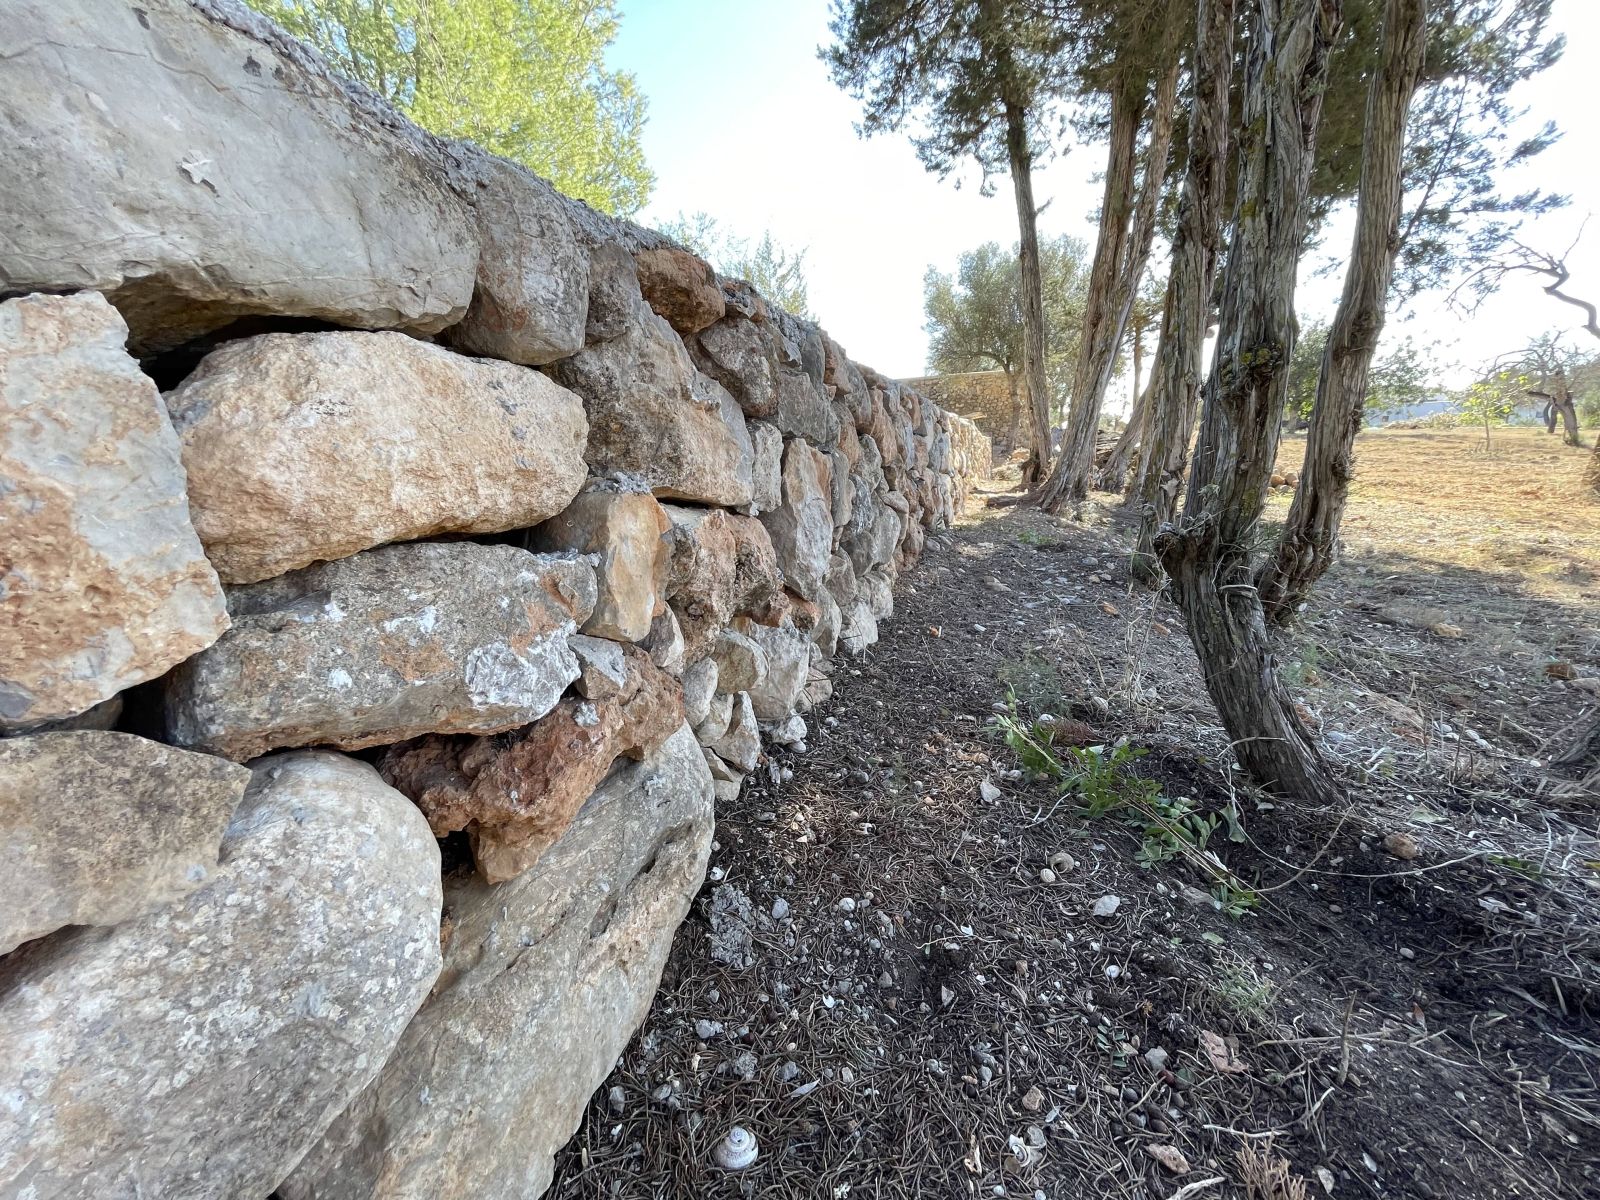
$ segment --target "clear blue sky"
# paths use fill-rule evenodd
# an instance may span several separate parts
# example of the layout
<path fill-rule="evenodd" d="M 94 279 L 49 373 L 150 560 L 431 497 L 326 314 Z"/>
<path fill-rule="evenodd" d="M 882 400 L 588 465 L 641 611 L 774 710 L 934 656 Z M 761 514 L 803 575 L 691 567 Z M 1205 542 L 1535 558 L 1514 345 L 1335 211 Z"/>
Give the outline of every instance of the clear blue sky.
<path fill-rule="evenodd" d="M 927 339 L 922 327 L 922 277 L 929 264 L 951 271 L 959 251 L 988 240 L 1014 242 L 1017 228 L 1008 179 L 999 178 L 994 196 L 982 197 L 976 170 L 942 181 L 922 168 L 905 136 L 885 135 L 864 141 L 855 134 L 856 103 L 832 86 L 815 49 L 827 40 L 827 0 L 620 0 L 622 28 L 608 61 L 635 74 L 650 107 L 644 147 L 658 180 L 654 198 L 640 218 L 647 225 L 700 209 L 733 233 L 753 237 L 768 229 L 783 243 L 806 248 L 811 307 L 852 356 L 894 377 L 923 373 Z M 1600 175 L 1600 124 L 1591 117 L 1592 73 L 1600 64 L 1600 0 L 1555 0 L 1556 23 L 1570 43 L 1564 60 L 1519 98 L 1537 118 L 1553 117 L 1565 130 L 1563 141 L 1542 157 L 1532 184 L 1573 194 L 1572 206 L 1526 233 L 1539 246 L 1566 247 L 1582 218 L 1597 206 L 1594 182 Z M 1442 295 L 1426 296 L 1410 318 L 1390 327 L 1430 345 L 1455 374 L 1548 328 L 1575 327 L 1575 313 L 1524 282 L 1514 284 L 1470 321 L 1444 309 Z M 1035 176 L 1042 234 L 1072 233 L 1091 241 L 1103 150 L 1079 146 L 1059 155 Z M 1599 218 L 1572 259 L 1576 290 L 1600 297 L 1600 224 Z M 1303 274 L 1301 312 L 1327 314 L 1337 298 L 1338 280 Z M 1347 223 L 1332 229 L 1325 245 L 1342 254 L 1349 232 Z"/>

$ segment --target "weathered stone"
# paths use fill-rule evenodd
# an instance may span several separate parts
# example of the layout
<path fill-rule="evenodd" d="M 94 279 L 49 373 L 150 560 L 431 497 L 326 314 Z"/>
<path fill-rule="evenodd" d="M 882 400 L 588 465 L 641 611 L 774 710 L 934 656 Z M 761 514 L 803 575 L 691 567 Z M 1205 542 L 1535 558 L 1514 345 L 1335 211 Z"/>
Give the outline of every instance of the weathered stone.
<path fill-rule="evenodd" d="M 776 626 L 763 626 L 748 622 L 742 623 L 742 629 L 762 650 L 767 660 L 767 671 L 761 682 L 749 692 L 755 716 L 763 722 L 777 722 L 785 719 L 794 711 L 796 698 L 805 684 L 811 655 L 810 640 L 786 620 Z"/>
<path fill-rule="evenodd" d="M 623 246 L 614 242 L 602 242 L 589 250 L 589 297 L 585 334 L 586 343 L 598 343 L 613 340 L 626 332 L 633 320 L 640 298 L 639 284 L 632 254 Z"/>
<path fill-rule="evenodd" d="M 471 305 L 462 320 L 447 331 L 448 342 L 462 351 L 529 365 L 542 365 L 577 352 L 584 346 L 589 296 L 588 253 L 578 243 L 567 216 L 566 204 L 549 184 L 521 166 L 465 145 L 454 148 L 471 173 L 472 198 L 481 248 Z"/>
<path fill-rule="evenodd" d="M 838 419 L 827 396 L 810 376 L 802 372 L 784 369 L 779 372 L 777 383 L 777 405 L 772 421 L 784 435 L 802 437 L 824 449 L 834 447 L 838 438 Z"/>
<path fill-rule="evenodd" d="M 681 676 L 687 662 L 685 638 L 675 613 L 668 607 L 653 622 L 649 633 L 642 644 L 656 665 L 671 675 Z"/>
<path fill-rule="evenodd" d="M 556 379 L 583 397 L 589 420 L 588 463 L 598 473 L 637 480 L 659 496 L 735 508 L 750 503 L 752 495 L 752 450 L 742 414 L 728 391 L 695 370 L 678 335 L 634 293 L 628 297 L 633 309 L 623 331 L 609 341 L 589 345 L 584 351 L 551 366 Z M 622 278 L 619 287 L 633 282 L 630 276 Z"/>
<path fill-rule="evenodd" d="M 757 514 L 777 508 L 782 502 L 782 475 L 783 437 L 775 426 L 760 421 L 749 421 L 747 427 L 752 441 L 753 457 L 753 504 Z"/>
<path fill-rule="evenodd" d="M 694 732 L 698 740 L 703 744 L 710 744 L 721 738 L 726 732 L 732 717 L 734 698 L 731 693 L 717 692 L 713 696 L 708 706 L 706 718 L 694 726 Z"/>
<path fill-rule="evenodd" d="M 810 629 L 806 631 L 812 642 L 824 657 L 832 657 L 836 650 L 843 619 L 840 607 L 830 592 L 826 588 L 819 592 L 814 603 L 817 615 Z"/>
<path fill-rule="evenodd" d="M 783 503 L 774 510 L 761 514 L 760 520 L 768 532 L 786 582 L 795 591 L 809 600 L 822 589 L 831 550 L 833 527 L 828 461 L 825 455 L 800 439 L 792 438 L 786 442 L 783 461 Z"/>
<path fill-rule="evenodd" d="M 670 546 L 664 536 L 672 527 L 661 505 L 648 493 L 595 488 L 581 493 L 557 516 L 529 532 L 528 547 L 538 550 L 571 550 L 596 556 L 597 603 L 582 632 L 619 641 L 638 641 L 647 636 L 665 601 L 665 588 Z"/>
<path fill-rule="evenodd" d="M 0 726 L 0 739 L 41 733 L 85 731 L 102 731 L 114 729 L 120 720 L 124 706 L 120 693 L 76 715 L 56 720 L 10 727 Z"/>
<path fill-rule="evenodd" d="M 875 618 L 879 621 L 887 620 L 894 613 L 894 602 L 891 577 L 882 570 L 873 570 L 859 577 L 859 595 L 866 600 Z"/>
<path fill-rule="evenodd" d="M 580 399 L 534 370 L 486 359 L 471 359 L 399 333 L 330 332 L 267 335 L 230 342 L 212 352 L 166 400 L 181 438 L 195 525 L 224 582 L 252 582 L 321 560 L 340 558 L 373 546 L 450 532 L 497 532 L 531 525 L 561 511 L 582 486 L 587 426 Z"/>
<path fill-rule="evenodd" d="M 735 696 L 728 726 L 722 735 L 709 744 L 709 748 L 730 765 L 747 774 L 755 768 L 760 756 L 760 738 L 758 725 L 749 694 L 741 691 Z"/>
<path fill-rule="evenodd" d="M 655 751 L 684 721 L 679 683 L 656 667 L 642 650 L 626 647 L 626 682 L 615 695 L 599 700 L 564 699 L 550 713 L 528 727 L 489 737 L 427 736 L 389 748 L 379 768 L 385 780 L 419 805 L 436 837 L 467 829 L 479 872 L 490 883 L 505 882 L 531 867 L 562 835 L 618 756 L 638 758 Z"/>
<path fill-rule="evenodd" d="M 547 713 L 580 670 L 567 640 L 595 603 L 594 572 L 588 561 L 571 556 L 535 555 L 513 547 L 450 542 L 393 545 L 230 591 L 235 627 L 216 645 L 181 665 L 167 683 L 168 730 L 174 742 L 241 760 L 280 746 L 329 744 L 348 749 L 388 743 L 430 732 L 492 733 L 528 723 Z"/>
<path fill-rule="evenodd" d="M 738 782 L 742 780 L 743 774 L 729 764 L 708 747 L 702 747 L 708 768 L 714 782 Z"/>
<path fill-rule="evenodd" d="M 699 726 L 709 716 L 712 699 L 718 689 L 718 671 L 716 663 L 708 658 L 694 663 L 685 670 L 682 681 L 685 720 L 692 726 Z"/>
<path fill-rule="evenodd" d="M 772 724 L 765 731 L 770 741 L 780 745 L 792 745 L 805 740 L 808 732 L 807 722 L 796 713 L 783 721 Z"/>
<path fill-rule="evenodd" d="M 850 558 L 858 577 L 875 568 L 890 562 L 899 543 L 903 529 L 903 519 L 887 502 L 876 497 L 862 498 L 858 491 L 851 522 L 842 533 L 841 546 Z"/>
<path fill-rule="evenodd" d="M 726 302 L 713 270 L 707 263 L 688 251 L 671 246 L 638 251 L 635 255 L 635 264 L 642 294 L 655 313 L 666 319 L 679 334 L 692 335 L 722 318 L 726 310 Z"/>
<path fill-rule="evenodd" d="M 106 5 L 98 0 L 20 0 L 6 7 L 7 26 L 26 33 L 8 52 L 0 98 L 0 190 L 0 292 L 93 288 L 105 292 L 128 320 L 136 353 L 161 350 L 249 314 L 316 318 L 350 327 L 436 332 L 460 318 L 471 296 L 480 247 L 471 208 L 452 185 L 439 143 L 331 71 L 319 57 L 243 6 L 216 0 L 143 0 L 137 5 Z"/>
<path fill-rule="evenodd" d="M 699 369 L 726 388 L 748 418 L 771 417 L 777 410 L 777 363 L 772 343 L 754 322 L 738 317 L 730 316 L 705 328 L 688 344 L 692 357 Z"/>
<path fill-rule="evenodd" d="M 568 644 L 576 656 L 580 672 L 574 687 L 578 694 L 587 699 L 603 699 L 617 694 L 627 682 L 627 674 L 624 647 L 615 641 L 578 634 L 568 638 Z"/>
<path fill-rule="evenodd" d="M 711 646 L 711 660 L 716 664 L 718 685 L 726 692 L 743 692 L 758 685 L 765 675 L 767 667 L 764 652 L 751 639 L 732 629 L 724 629 L 718 633 Z"/>
<path fill-rule="evenodd" d="M 71 296 L 28 296 L 0 302 L 0 628 L 0 727 L 22 728 L 75 715 L 129 687 L 152 678 L 214 641 L 228 626 L 222 591 L 190 522 L 178 442 L 154 385 L 122 348 L 127 329 L 118 313 L 97 293 Z"/>
<path fill-rule="evenodd" d="M 842 625 L 838 643 L 848 654 L 859 655 L 878 640 L 879 633 L 876 620 L 867 601 L 859 598 L 844 609 Z"/>
<path fill-rule="evenodd" d="M 835 529 L 840 529 L 848 524 L 853 514 L 854 484 L 849 474 L 851 464 L 844 454 L 836 449 L 828 453 L 830 469 L 830 497 L 832 524 Z"/>
<path fill-rule="evenodd" d="M 467 875 L 446 881 L 447 928 L 443 984 L 412 1021 L 378 1079 L 344 1111 L 279 1192 L 287 1200 L 461 1200 L 539 1196 L 550 1183 L 553 1154 L 577 1128 L 588 1101 L 648 1011 L 672 938 L 704 876 L 712 832 L 714 790 L 702 753 L 685 727 L 641 763 L 625 765 L 599 787 L 566 833 L 533 869 L 498 887 Z"/>
<path fill-rule="evenodd" d="M 858 586 L 854 565 L 848 555 L 842 552 L 836 552 L 830 556 L 829 570 L 825 578 L 825 587 L 840 607 L 845 608 L 855 600 Z"/>
<path fill-rule="evenodd" d="M 44 1199 L 178 1197 L 217 1200 L 267 1196 L 382 1065 L 439 973 L 440 858 L 422 815 L 363 763 L 328 752 L 301 752 L 262 759 L 222 843 L 219 865 L 208 883 L 179 901 L 113 928 L 65 931 L 16 951 L 0 965 L 0 1057 L 8 1102 L 0 1108 L 0 1194 Z"/>
<path fill-rule="evenodd" d="M 249 780 L 249 771 L 214 757 L 194 754 L 127 734 L 107 732 L 58 732 L 0 741 L 0 842 L 6 850 L 6 871 L 0 879 L 0 954 L 67 925 L 113 925 L 139 916 L 194 891 L 212 875 L 222 837 Z"/>
<path fill-rule="evenodd" d="M 765 528 L 756 520 L 712 509 L 666 506 L 673 530 L 667 593 L 684 633 L 688 657 L 697 658 L 708 652 L 712 639 L 740 612 L 760 612 L 767 607 L 781 585 L 776 556 Z"/>

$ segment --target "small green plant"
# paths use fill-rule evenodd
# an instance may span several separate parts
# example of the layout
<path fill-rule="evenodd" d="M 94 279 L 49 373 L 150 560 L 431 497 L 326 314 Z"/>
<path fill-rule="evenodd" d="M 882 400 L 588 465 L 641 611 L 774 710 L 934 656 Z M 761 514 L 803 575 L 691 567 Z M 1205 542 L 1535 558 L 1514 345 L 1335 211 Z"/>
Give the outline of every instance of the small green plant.
<path fill-rule="evenodd" d="M 1052 542 L 1051 538 L 1038 531 L 1030 529 L 1023 529 L 1016 534 L 1017 541 L 1024 545 L 1035 547 Z"/>
<path fill-rule="evenodd" d="M 1145 869 L 1179 858 L 1201 871 L 1213 886 L 1212 895 L 1219 909 L 1236 918 L 1257 904 L 1257 894 L 1234 875 L 1208 845 L 1215 834 L 1226 825 L 1229 840 L 1242 841 L 1244 836 L 1235 812 L 1201 813 L 1191 799 L 1163 797 L 1158 781 L 1132 774 L 1132 765 L 1147 752 L 1122 740 L 1108 746 L 1056 747 L 1052 741 L 1053 723 L 1026 719 L 1018 715 L 1015 692 L 1008 693 L 1008 712 L 991 721 L 1026 770 L 1055 781 L 1061 790 L 1078 796 L 1080 814 L 1088 818 L 1116 817 L 1139 833 L 1142 839 L 1134 860 Z"/>
<path fill-rule="evenodd" d="M 997 676 L 1006 693 L 1008 706 L 1013 713 L 1020 709 L 1034 715 L 1063 714 L 1071 706 L 1065 682 L 1053 662 L 1045 656 L 1029 651 L 1019 659 L 1007 659 L 998 667 Z"/>
<path fill-rule="evenodd" d="M 1211 990 L 1216 999 L 1227 1009 L 1237 1016 L 1262 1024 L 1268 1023 L 1278 990 L 1272 982 L 1263 979 L 1249 961 L 1235 954 L 1229 954 L 1223 961 L 1219 962 Z"/>

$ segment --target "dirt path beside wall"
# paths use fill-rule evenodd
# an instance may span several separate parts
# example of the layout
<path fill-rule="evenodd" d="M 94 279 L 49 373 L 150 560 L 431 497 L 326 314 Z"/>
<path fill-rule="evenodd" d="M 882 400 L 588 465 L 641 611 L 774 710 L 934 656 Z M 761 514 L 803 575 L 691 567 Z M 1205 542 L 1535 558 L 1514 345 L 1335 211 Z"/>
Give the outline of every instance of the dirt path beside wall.
<path fill-rule="evenodd" d="M 1538 739 L 1582 711 L 1586 695 L 1543 675 L 1541 658 L 1597 675 L 1600 614 L 1459 573 L 1449 579 L 1380 542 L 1344 564 L 1284 649 L 1285 668 L 1358 802 L 1338 813 L 1276 807 L 1237 781 L 1176 610 L 1124 584 L 1128 528 L 1110 508 L 1071 524 L 1008 508 L 931 540 L 876 648 L 845 666 L 801 753 L 779 753 L 719 815 L 711 878 L 680 935 L 654 1008 L 559 1163 L 554 1195 L 566 1197 L 1248 1197 L 1584 1197 L 1600 1193 L 1600 854 L 1592 803 L 1541 800 Z M 1027 773 L 991 724 L 1008 703 L 1023 723 L 1048 715 L 1055 755 L 1124 739 L 1136 751 L 1103 778 L 1112 792 L 1188 801 L 1236 888 L 1170 854 L 1125 804 L 1089 819 L 1082 792 Z M 712 1151 L 733 1124 L 755 1133 L 761 1156 L 741 1174 L 715 1168 Z M 1405 617 L 1446 591 L 1454 623 L 1440 632 Z"/>

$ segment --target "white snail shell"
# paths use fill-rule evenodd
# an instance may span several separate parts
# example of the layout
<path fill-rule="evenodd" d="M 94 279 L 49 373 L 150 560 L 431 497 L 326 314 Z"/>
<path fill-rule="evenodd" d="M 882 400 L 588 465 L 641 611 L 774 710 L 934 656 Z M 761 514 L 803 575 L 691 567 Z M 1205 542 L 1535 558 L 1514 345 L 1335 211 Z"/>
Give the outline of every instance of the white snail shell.
<path fill-rule="evenodd" d="M 713 1158 L 719 1166 L 731 1171 L 743 1170 L 755 1162 L 759 1153 L 756 1136 L 742 1126 L 734 1126 L 713 1150 Z"/>

